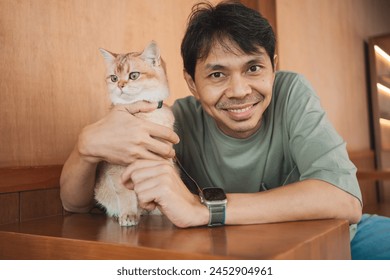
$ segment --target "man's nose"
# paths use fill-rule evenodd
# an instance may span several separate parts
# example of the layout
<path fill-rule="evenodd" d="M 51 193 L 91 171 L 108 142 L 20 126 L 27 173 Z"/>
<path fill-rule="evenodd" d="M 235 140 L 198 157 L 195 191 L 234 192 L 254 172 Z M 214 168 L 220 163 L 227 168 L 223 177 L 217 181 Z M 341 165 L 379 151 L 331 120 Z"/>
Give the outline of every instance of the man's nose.
<path fill-rule="evenodd" d="M 251 88 L 247 80 L 243 75 L 239 74 L 235 74 L 230 77 L 229 82 L 228 88 L 226 92 L 227 97 L 231 98 L 233 97 L 238 98 L 243 97 L 251 93 Z"/>

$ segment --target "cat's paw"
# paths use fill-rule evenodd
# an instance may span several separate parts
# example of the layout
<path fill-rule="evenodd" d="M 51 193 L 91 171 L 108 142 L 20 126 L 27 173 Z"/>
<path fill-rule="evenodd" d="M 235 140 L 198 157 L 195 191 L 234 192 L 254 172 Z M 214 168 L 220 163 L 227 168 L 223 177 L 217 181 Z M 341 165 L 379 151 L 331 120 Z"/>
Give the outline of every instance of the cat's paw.
<path fill-rule="evenodd" d="M 139 219 L 138 215 L 130 214 L 124 214 L 119 217 L 118 216 L 118 221 L 121 226 L 134 226 L 138 224 L 139 220 Z"/>
<path fill-rule="evenodd" d="M 149 210 L 147 214 L 150 215 L 162 215 L 161 211 L 157 208 L 153 209 L 155 210 L 150 211 Z"/>

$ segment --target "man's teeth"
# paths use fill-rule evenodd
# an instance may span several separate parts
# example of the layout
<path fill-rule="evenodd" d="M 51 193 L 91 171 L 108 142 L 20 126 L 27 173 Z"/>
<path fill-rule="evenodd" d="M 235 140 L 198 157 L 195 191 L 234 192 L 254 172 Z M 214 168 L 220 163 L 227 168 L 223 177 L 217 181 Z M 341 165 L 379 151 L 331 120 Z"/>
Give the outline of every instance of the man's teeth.
<path fill-rule="evenodd" d="M 252 106 L 249 106 L 244 108 L 238 109 L 228 109 L 229 112 L 236 113 L 240 113 L 248 111 Z"/>

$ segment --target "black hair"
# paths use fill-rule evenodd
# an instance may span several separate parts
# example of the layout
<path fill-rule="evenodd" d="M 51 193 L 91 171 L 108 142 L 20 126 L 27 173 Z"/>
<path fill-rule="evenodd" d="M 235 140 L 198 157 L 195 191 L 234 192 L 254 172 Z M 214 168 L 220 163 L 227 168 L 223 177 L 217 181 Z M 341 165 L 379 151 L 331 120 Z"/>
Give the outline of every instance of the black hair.
<path fill-rule="evenodd" d="M 234 42 L 245 54 L 252 54 L 258 51 L 259 46 L 264 48 L 271 60 L 272 67 L 274 68 L 274 58 L 276 39 L 272 28 L 268 21 L 258 12 L 249 8 L 237 1 L 223 1 L 214 6 L 208 2 L 202 2 L 194 5 L 188 21 L 187 29 L 181 44 L 181 53 L 185 70 L 194 80 L 195 69 L 197 60 L 207 57 L 214 43 L 217 42 L 228 49 L 227 42 Z"/>

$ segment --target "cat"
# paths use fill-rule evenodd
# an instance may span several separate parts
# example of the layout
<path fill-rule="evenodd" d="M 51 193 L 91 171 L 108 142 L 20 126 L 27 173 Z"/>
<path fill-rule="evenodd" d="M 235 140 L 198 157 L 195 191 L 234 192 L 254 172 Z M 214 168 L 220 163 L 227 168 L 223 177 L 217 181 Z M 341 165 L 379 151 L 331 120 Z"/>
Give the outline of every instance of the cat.
<path fill-rule="evenodd" d="M 133 52 L 125 54 L 115 54 L 103 49 L 100 49 L 105 61 L 107 69 L 107 77 L 106 79 L 110 98 L 112 105 L 125 104 L 130 104 L 139 101 L 159 102 L 162 107 L 151 112 L 134 114 L 134 116 L 141 118 L 169 127 L 173 129 L 174 117 L 170 108 L 166 105 L 162 105 L 162 100 L 165 100 L 169 95 L 169 90 L 165 64 L 160 55 L 160 51 L 156 41 L 151 41 L 142 52 Z M 106 210 L 107 215 L 116 218 L 121 226 L 133 226 L 138 224 L 140 217 L 143 212 L 138 206 L 137 197 L 134 191 L 126 188 L 121 182 L 121 175 L 126 166 L 115 165 L 105 162 L 100 162 L 98 169 L 98 173 L 95 188 L 95 198 L 99 205 L 103 206 Z M 157 209 L 150 214 L 161 214 Z M 173 160 L 169 161 L 173 164 Z"/>

